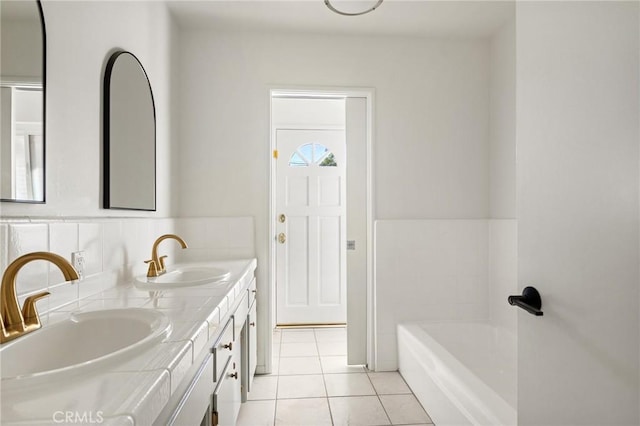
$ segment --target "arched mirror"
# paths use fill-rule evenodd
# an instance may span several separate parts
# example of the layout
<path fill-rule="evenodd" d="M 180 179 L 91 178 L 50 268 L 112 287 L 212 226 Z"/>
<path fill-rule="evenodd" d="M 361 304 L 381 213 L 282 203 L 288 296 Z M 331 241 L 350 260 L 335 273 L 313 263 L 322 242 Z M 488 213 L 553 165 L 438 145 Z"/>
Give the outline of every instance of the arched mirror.
<path fill-rule="evenodd" d="M 118 51 L 109 58 L 105 71 L 104 94 L 104 208 L 113 209 L 142 210 L 154 211 L 156 207 L 156 129 L 154 100 L 147 74 L 137 57 L 127 51 Z"/>
<path fill-rule="evenodd" d="M 0 1 L 0 170 L 0 201 L 35 203 L 45 203 L 45 145 L 46 33 L 41 3 L 37 1 Z"/>

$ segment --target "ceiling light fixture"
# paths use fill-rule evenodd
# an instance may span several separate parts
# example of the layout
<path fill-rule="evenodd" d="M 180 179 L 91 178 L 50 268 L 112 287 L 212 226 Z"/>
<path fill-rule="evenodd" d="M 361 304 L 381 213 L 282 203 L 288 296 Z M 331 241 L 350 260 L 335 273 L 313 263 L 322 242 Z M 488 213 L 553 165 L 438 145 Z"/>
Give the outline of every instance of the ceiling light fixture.
<path fill-rule="evenodd" d="M 345 16 L 357 16 L 366 14 L 373 11 L 379 7 L 382 4 L 383 0 L 377 0 L 377 2 L 371 7 L 370 8 L 363 11 L 357 12 L 350 12 L 342 11 L 337 9 L 331 4 L 330 0 L 324 0 L 325 5 L 332 11 L 338 14 Z"/>

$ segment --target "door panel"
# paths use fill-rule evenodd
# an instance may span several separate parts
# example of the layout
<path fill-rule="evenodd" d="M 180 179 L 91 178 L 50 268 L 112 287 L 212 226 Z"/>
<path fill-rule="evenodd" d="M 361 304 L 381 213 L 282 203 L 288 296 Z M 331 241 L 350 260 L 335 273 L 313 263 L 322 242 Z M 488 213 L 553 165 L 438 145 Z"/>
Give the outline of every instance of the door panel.
<path fill-rule="evenodd" d="M 282 248 L 285 252 L 287 268 L 283 271 L 284 273 L 283 280 L 297 284 L 286 286 L 286 306 L 307 306 L 309 302 L 309 270 L 307 250 L 309 243 L 308 217 L 289 217 L 285 230 L 286 240 Z"/>
<path fill-rule="evenodd" d="M 341 296 L 341 291 L 340 268 L 336 268 L 336 265 L 340 265 L 340 236 L 341 234 L 339 217 L 319 217 L 319 234 L 321 237 L 319 241 L 318 259 L 319 265 L 318 271 L 319 289 L 319 305 L 337 305 L 342 303 Z"/>
<path fill-rule="evenodd" d="M 339 207 L 341 203 L 341 176 L 322 176 L 318 178 L 318 206 L 326 206 Z"/>
<path fill-rule="evenodd" d="M 518 309 L 518 425 L 636 425 L 640 423 L 638 408 L 639 362 L 638 183 L 639 51 L 638 2 L 517 2 L 517 101 L 518 271 L 520 288 L 529 285 L 535 286 L 541 294 L 544 316 L 536 317 Z"/>
<path fill-rule="evenodd" d="M 287 182 L 286 187 L 287 196 L 286 198 L 287 202 L 286 207 L 307 207 L 309 204 L 309 190 L 308 177 L 304 176 L 287 176 L 286 179 Z"/>
<path fill-rule="evenodd" d="M 346 319 L 346 242 L 345 225 L 346 221 L 345 192 L 346 149 L 344 131 L 328 130 L 276 130 L 276 143 L 278 154 L 276 170 L 276 217 L 284 216 L 284 222 L 278 220 L 276 228 L 278 242 L 276 252 L 277 298 L 277 324 L 345 323 Z"/>

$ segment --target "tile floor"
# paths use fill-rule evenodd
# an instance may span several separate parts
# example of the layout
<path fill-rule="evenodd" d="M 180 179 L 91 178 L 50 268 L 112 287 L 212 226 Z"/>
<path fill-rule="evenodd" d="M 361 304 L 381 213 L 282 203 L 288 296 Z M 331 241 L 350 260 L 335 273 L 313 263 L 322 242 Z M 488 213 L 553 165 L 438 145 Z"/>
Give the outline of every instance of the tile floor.
<path fill-rule="evenodd" d="M 398 372 L 369 372 L 362 366 L 346 366 L 346 328 L 277 329 L 274 333 L 274 372 L 270 375 L 256 376 L 249 400 L 242 406 L 237 424 L 241 426 L 286 425 L 304 426 L 319 425 L 432 425 L 431 420 Z"/>

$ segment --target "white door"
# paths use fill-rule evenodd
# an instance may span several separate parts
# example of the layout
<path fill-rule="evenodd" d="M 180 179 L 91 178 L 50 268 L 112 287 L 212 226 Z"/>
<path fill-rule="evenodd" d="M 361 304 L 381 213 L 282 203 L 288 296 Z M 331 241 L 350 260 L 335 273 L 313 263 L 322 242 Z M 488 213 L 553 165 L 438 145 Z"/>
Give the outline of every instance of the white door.
<path fill-rule="evenodd" d="M 543 316 L 534 316 L 518 309 L 518 425 L 639 425 L 639 378 L 638 205 L 639 75 L 638 2 L 600 2 L 517 2 L 517 44 L 518 266 L 519 284 L 535 286 L 541 294 Z"/>
<path fill-rule="evenodd" d="M 325 324 L 346 322 L 346 240 L 345 189 L 346 151 L 344 130 L 276 130 L 277 163 L 276 170 L 276 257 L 277 321 L 278 325 L 291 324 Z"/>

